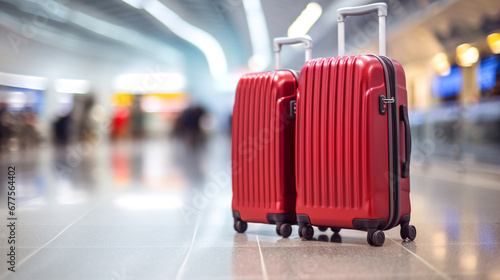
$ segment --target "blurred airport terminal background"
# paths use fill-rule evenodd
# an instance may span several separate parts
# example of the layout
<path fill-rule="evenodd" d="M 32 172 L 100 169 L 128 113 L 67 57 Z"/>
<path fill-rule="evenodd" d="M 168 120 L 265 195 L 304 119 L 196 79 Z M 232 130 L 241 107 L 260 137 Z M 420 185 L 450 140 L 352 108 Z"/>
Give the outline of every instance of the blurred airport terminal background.
<path fill-rule="evenodd" d="M 100 142 L 166 137 L 183 124 L 177 121 L 182 114 L 190 115 L 188 108 L 201 107 L 200 128 L 205 134 L 228 133 L 236 83 L 243 73 L 273 69 L 272 37 L 308 34 L 314 39 L 313 57 L 335 56 L 337 52 L 336 9 L 347 5 L 365 4 L 371 1 L 320 1 L 313 3 L 270 1 L 263 2 L 227 0 L 201 1 L 164 1 L 120 0 L 97 1 L 67 0 L 30 1 L 2 0 L 0 4 L 1 21 L 0 108 L 2 122 L 0 135 L 2 152 L 12 152 L 54 144 L 58 147 L 83 141 Z M 500 48 L 499 2 L 495 1 L 464 1 L 426 0 L 422 1 L 389 1 L 388 36 L 388 54 L 405 67 L 414 139 L 414 164 L 436 157 L 466 163 L 482 162 L 500 164 L 499 56 Z M 376 17 L 353 18 L 347 25 L 348 51 L 352 53 L 376 53 Z M 300 46 L 284 50 L 284 66 L 300 69 L 303 57 Z"/>
<path fill-rule="evenodd" d="M 17 198 L 28 224 L 52 225 L 39 243 L 35 242 L 20 251 L 20 261 L 25 257 L 28 262 L 46 250 L 38 251 L 77 221 L 101 198 L 111 207 L 136 211 L 157 209 L 165 210 L 181 208 L 196 216 L 206 208 L 216 214 L 204 219 L 223 227 L 212 232 L 214 236 L 223 231 L 232 242 L 234 233 L 230 216 L 230 137 L 232 109 L 237 82 L 243 73 L 273 70 L 275 60 L 271 42 L 274 37 L 309 35 L 314 39 L 313 58 L 337 56 L 337 8 L 377 2 L 368 0 L 266 1 L 234 0 L 0 0 L 0 178 L 5 179 L 8 165 L 17 165 L 19 189 Z M 437 179 L 462 181 L 471 188 L 495 190 L 489 197 L 498 198 L 500 168 L 500 1 L 484 0 L 384 0 L 389 5 L 387 54 L 401 63 L 405 69 L 413 140 L 412 172 Z M 371 16 L 350 18 L 346 25 L 348 54 L 377 53 L 377 17 Z M 300 70 L 304 59 L 302 46 L 283 47 L 282 66 Z M 104 211 L 101 225 L 126 223 L 118 213 Z M 464 255 L 459 265 L 479 270 L 481 257 L 472 260 Z M 497 247 L 500 240 L 500 221 L 496 219 L 491 240 Z M 176 265 L 171 275 L 182 275 L 183 269 L 190 270 L 187 259 Z M 435 193 L 424 187 L 426 192 L 416 190 L 416 205 L 426 205 L 422 196 Z M 197 206 L 216 202 L 215 206 L 186 207 L 186 196 L 198 198 Z M 61 280 L 54 270 L 42 278 Z M 235 261 L 246 257 L 246 253 L 235 257 L 233 250 L 233 277 Z M 190 229 L 185 235 L 189 242 L 196 240 Z M 249 232 L 249 242 L 253 242 L 257 227 Z M 235 236 L 235 245 L 248 241 Z M 213 181 L 219 188 L 206 190 Z M 185 259 L 183 250 L 176 255 L 181 260 Z M 6 195 L 2 189 L 0 197 L 4 202 Z M 424 215 L 416 213 L 417 223 Z M 87 232 L 73 238 L 86 238 Z M 30 209 L 46 214 L 37 216 Z M 93 218 L 99 223 L 99 214 L 94 214 Z M 2 216 L 6 204 L 1 201 Z M 167 215 L 172 223 L 180 222 Z M 447 270 L 437 265 L 439 272 Z M 443 229 L 445 237 L 451 232 Z M 459 177 L 466 173 L 473 177 Z"/>

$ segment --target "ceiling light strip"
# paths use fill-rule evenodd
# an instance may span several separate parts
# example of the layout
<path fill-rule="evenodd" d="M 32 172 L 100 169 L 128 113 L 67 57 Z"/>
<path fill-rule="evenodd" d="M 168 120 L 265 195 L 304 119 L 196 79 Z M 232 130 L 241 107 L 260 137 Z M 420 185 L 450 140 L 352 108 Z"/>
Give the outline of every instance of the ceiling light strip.
<path fill-rule="evenodd" d="M 318 3 L 310 2 L 297 18 L 291 25 L 288 30 L 288 37 L 297 37 L 306 35 L 307 33 L 320 17 L 322 13 L 322 8 Z"/>
<path fill-rule="evenodd" d="M 149 1 L 144 5 L 144 9 L 178 36 L 192 44 L 203 52 L 207 60 L 210 71 L 213 77 L 218 78 L 225 76 L 227 72 L 227 63 L 224 51 L 218 41 L 213 36 L 201 29 L 188 23 L 159 1 L 155 0 L 156 1 Z"/>
<path fill-rule="evenodd" d="M 247 20 L 252 47 L 253 52 L 252 59 L 253 60 L 258 62 L 257 68 L 262 68 L 260 69 L 254 69 L 258 71 L 265 69 L 270 63 L 271 61 L 271 43 L 269 38 L 269 34 L 264 14 L 262 8 L 260 0 L 243 0 L 243 4 Z"/>

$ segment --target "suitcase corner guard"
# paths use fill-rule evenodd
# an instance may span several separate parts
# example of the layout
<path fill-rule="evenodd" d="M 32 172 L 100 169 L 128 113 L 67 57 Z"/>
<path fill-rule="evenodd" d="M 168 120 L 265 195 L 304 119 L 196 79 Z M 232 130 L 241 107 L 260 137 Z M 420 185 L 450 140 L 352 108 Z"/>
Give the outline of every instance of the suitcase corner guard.
<path fill-rule="evenodd" d="M 384 219 L 354 219 L 352 223 L 354 228 L 359 230 L 376 229 L 380 229 L 386 224 L 386 220 Z"/>
<path fill-rule="evenodd" d="M 233 215 L 233 218 L 240 219 L 241 219 L 241 217 L 239 211 L 235 210 L 232 211 Z"/>
<path fill-rule="evenodd" d="M 296 215 L 297 223 L 301 224 L 310 225 L 311 225 L 310 219 L 309 219 L 308 215 L 304 214 L 298 214 Z"/>
<path fill-rule="evenodd" d="M 268 213 L 266 216 L 266 218 L 269 224 L 274 224 L 289 223 L 293 223 L 294 221 L 295 215 L 292 213 L 286 213 L 278 214 Z"/>

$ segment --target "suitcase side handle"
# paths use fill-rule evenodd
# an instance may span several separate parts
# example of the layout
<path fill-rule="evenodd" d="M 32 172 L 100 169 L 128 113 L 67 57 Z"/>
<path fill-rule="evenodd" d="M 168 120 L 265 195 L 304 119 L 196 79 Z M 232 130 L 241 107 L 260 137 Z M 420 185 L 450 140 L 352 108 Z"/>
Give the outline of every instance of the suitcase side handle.
<path fill-rule="evenodd" d="M 379 55 L 386 55 L 386 30 L 385 26 L 387 13 L 388 8 L 386 3 L 376 3 L 362 6 L 354 7 L 341 8 L 337 10 L 338 12 L 338 56 L 345 56 L 345 19 L 349 16 L 355 16 L 364 15 L 375 12 L 378 12 L 379 22 Z"/>
<path fill-rule="evenodd" d="M 407 106 L 405 105 L 401 105 L 400 108 L 400 118 L 402 122 L 403 120 L 405 131 L 405 162 L 401 164 L 401 177 L 404 178 L 408 178 L 409 174 L 410 161 L 411 153 L 411 145 L 412 147 L 411 138 L 411 133 L 408 114 Z"/>
<path fill-rule="evenodd" d="M 306 35 L 304 36 L 295 37 L 291 38 L 285 37 L 280 37 L 276 38 L 273 40 L 273 44 L 275 55 L 275 63 L 276 69 L 280 69 L 281 67 L 281 46 L 284 45 L 295 44 L 300 43 L 304 43 L 305 49 L 305 60 L 307 61 L 311 59 L 312 57 L 312 52 L 313 42 L 310 36 Z"/>

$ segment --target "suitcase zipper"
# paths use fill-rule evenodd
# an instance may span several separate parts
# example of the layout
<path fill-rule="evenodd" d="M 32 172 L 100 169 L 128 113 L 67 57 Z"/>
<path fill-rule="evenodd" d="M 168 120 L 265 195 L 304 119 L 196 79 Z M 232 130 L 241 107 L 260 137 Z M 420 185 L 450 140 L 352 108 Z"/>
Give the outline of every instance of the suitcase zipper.
<path fill-rule="evenodd" d="M 397 225 L 399 221 L 400 211 L 400 190 L 399 167 L 399 124 L 397 116 L 397 111 L 395 108 L 397 104 L 397 83 L 396 68 L 392 61 L 388 57 L 373 55 L 375 57 L 380 61 L 383 67 L 386 86 L 386 96 L 380 98 L 380 100 L 385 106 L 379 110 L 382 112 L 388 111 L 389 156 L 389 182 L 390 204 L 389 218 L 386 224 L 383 228 L 384 230 L 389 229 Z"/>
<path fill-rule="evenodd" d="M 399 149 L 399 122 L 397 106 L 397 79 L 396 68 L 392 60 L 385 56 L 381 56 L 381 59 L 385 61 L 385 67 L 388 71 L 388 86 L 390 87 L 391 95 L 389 96 L 393 101 L 391 105 L 392 116 L 391 117 L 392 121 L 388 124 L 392 126 L 392 145 L 388 147 L 392 148 L 392 168 L 389 174 L 392 174 L 393 184 L 393 189 L 391 193 L 393 197 L 393 214 L 392 219 L 390 219 L 384 229 L 389 229 L 398 225 L 400 214 L 400 190 Z"/>

